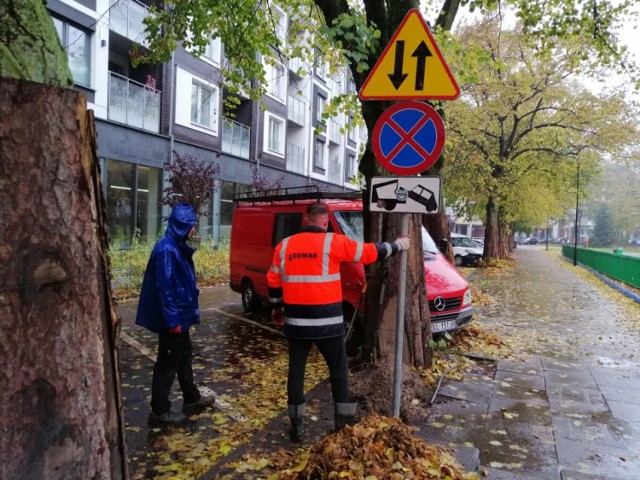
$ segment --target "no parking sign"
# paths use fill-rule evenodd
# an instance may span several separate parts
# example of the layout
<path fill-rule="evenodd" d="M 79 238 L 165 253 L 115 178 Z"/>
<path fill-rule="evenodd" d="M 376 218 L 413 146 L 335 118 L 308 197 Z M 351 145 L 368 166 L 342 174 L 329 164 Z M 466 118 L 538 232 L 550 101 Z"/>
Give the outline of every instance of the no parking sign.
<path fill-rule="evenodd" d="M 425 103 L 414 101 L 406 101 L 394 105 L 386 110 L 377 121 L 373 131 L 372 145 L 376 158 L 380 164 L 390 172 L 401 175 L 413 175 L 423 172 L 435 163 L 443 150 L 445 138 L 445 131 L 442 119 L 434 109 Z"/>

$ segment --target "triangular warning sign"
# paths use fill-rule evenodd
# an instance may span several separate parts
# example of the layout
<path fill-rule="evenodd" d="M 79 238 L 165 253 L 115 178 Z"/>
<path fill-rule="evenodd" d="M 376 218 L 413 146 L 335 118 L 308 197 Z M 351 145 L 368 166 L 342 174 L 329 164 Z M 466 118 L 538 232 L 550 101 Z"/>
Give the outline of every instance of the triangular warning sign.
<path fill-rule="evenodd" d="M 433 99 L 452 100 L 459 96 L 460 90 L 429 30 L 429 28 L 418 9 L 411 9 L 401 23 L 360 89 L 359 96 L 361 100 L 392 100 Z"/>

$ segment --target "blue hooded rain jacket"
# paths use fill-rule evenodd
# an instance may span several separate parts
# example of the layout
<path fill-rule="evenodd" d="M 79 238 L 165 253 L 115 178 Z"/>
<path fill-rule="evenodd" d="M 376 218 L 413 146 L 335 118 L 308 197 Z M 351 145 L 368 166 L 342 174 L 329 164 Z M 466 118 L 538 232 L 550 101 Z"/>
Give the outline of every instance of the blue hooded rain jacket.
<path fill-rule="evenodd" d="M 194 251 L 186 242 L 188 233 L 197 221 L 196 213 L 190 205 L 180 204 L 174 207 L 170 216 L 164 237 L 157 242 L 151 254 L 145 273 L 141 290 L 136 319 L 136 324 L 146 328 L 152 332 L 159 333 L 180 326 L 184 332 L 192 325 L 200 322 L 200 316 L 198 302 L 199 291 L 197 287 L 194 263 L 192 258 Z"/>

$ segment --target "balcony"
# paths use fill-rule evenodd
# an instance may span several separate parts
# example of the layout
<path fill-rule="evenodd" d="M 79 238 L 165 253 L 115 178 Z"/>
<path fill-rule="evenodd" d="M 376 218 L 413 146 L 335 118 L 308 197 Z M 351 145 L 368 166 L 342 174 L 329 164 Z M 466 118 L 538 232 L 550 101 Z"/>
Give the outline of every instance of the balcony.
<path fill-rule="evenodd" d="M 305 149 L 293 144 L 289 143 L 288 142 L 286 152 L 286 168 L 290 171 L 296 173 L 302 174 L 306 174 L 306 166 Z"/>
<path fill-rule="evenodd" d="M 250 139 L 251 135 L 250 131 L 250 127 L 246 126 L 223 116 L 222 133 L 222 152 L 242 158 L 248 159 L 250 154 Z"/>
<path fill-rule="evenodd" d="M 330 120 L 329 137 L 330 142 L 340 145 L 342 142 L 343 135 L 340 131 L 340 126 L 338 122 L 334 120 Z"/>
<path fill-rule="evenodd" d="M 149 13 L 149 8 L 143 4 L 135 0 L 110 0 L 110 11 L 109 15 L 110 29 L 123 36 L 142 45 L 146 45 L 146 35 L 144 29 L 143 20 Z"/>
<path fill-rule="evenodd" d="M 287 108 L 287 116 L 288 120 L 294 123 L 299 126 L 305 126 L 305 121 L 306 105 L 304 102 L 292 95 L 288 95 Z"/>
<path fill-rule="evenodd" d="M 152 132 L 159 133 L 161 91 L 114 73 L 110 71 L 109 82 L 108 115 L 108 119 Z"/>
<path fill-rule="evenodd" d="M 289 70 L 294 78 L 302 79 L 301 73 L 302 74 L 309 71 L 308 66 L 304 63 L 302 59 L 297 57 L 289 58 Z"/>
<path fill-rule="evenodd" d="M 334 184 L 343 185 L 343 180 L 342 165 L 338 156 L 337 155 L 329 159 L 329 162 L 327 174 L 327 181 Z"/>

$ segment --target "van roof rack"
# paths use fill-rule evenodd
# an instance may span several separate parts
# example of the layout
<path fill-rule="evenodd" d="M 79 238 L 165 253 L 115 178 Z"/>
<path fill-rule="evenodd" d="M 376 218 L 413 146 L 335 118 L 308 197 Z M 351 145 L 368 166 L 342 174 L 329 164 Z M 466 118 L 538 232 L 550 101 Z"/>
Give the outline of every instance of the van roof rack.
<path fill-rule="evenodd" d="M 362 192 L 321 192 L 317 184 L 303 186 L 293 187 L 287 187 L 276 189 L 257 190 L 238 193 L 233 196 L 234 204 L 247 203 L 287 201 L 306 200 L 315 199 L 319 200 L 324 199 L 362 199 Z"/>

